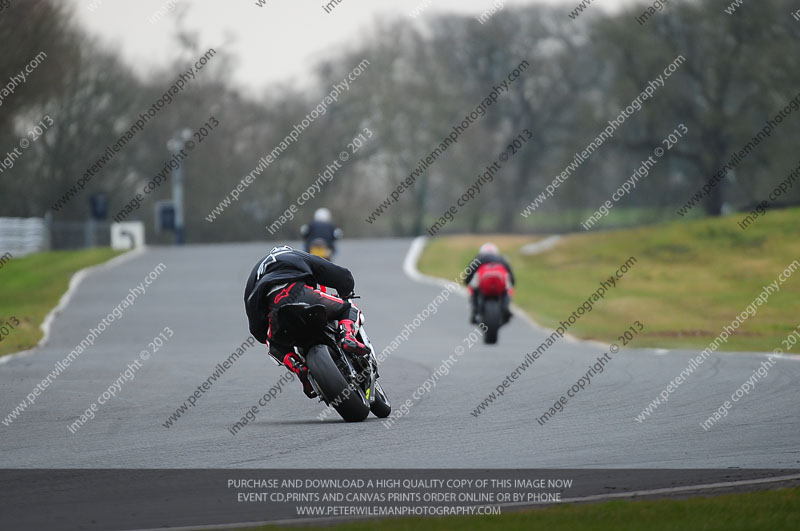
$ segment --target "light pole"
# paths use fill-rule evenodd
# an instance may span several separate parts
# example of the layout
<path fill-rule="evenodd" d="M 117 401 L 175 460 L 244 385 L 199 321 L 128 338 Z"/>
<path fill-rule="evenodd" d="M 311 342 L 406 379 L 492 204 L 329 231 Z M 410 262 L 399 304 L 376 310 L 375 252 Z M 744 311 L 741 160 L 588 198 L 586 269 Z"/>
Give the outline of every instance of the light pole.
<path fill-rule="evenodd" d="M 177 167 L 172 173 L 172 198 L 174 206 L 175 216 L 175 229 L 176 245 L 184 245 L 184 226 L 183 203 L 183 165 L 182 160 L 177 163 Z M 176 159 L 192 136 L 192 130 L 185 128 L 173 136 L 167 143 L 167 147 L 173 156 L 173 160 Z"/>

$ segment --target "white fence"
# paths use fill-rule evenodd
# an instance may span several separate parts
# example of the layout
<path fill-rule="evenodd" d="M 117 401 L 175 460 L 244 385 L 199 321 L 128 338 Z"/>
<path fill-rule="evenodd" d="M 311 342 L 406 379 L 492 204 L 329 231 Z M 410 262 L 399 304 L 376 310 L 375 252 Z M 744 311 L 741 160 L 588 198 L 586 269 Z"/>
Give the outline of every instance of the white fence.
<path fill-rule="evenodd" d="M 16 257 L 48 249 L 50 248 L 49 230 L 44 219 L 40 218 L 14 218 L 0 217 L 0 255 L 9 253 Z"/>

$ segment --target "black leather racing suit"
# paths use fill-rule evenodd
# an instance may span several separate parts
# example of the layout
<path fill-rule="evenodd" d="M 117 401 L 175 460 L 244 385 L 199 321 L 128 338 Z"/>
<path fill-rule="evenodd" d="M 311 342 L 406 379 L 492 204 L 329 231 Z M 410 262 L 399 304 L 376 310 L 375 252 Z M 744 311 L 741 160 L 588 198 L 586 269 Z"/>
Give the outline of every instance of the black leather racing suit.
<path fill-rule="evenodd" d="M 321 258 L 302 251 L 283 246 L 274 248 L 254 266 L 246 284 L 244 299 L 251 334 L 260 342 L 269 344 L 271 355 L 283 363 L 285 355 L 293 351 L 291 339 L 282 334 L 276 319 L 279 308 L 284 304 L 302 302 L 312 305 L 319 304 L 325 307 L 328 319 L 357 321 L 359 310 L 348 302 L 317 290 L 318 284 L 336 289 L 339 294 L 348 295 L 354 291 L 354 278 L 349 270 Z"/>

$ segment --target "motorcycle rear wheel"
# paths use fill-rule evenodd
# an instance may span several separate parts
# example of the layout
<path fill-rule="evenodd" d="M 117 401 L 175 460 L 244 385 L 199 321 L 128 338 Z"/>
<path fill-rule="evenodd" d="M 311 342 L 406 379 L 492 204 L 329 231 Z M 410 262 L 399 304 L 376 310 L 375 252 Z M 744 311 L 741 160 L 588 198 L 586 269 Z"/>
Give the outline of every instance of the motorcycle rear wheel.
<path fill-rule="evenodd" d="M 500 301 L 491 299 L 484 301 L 483 314 L 483 322 L 487 329 L 484 335 L 484 344 L 496 344 L 498 339 L 498 334 L 502 319 L 502 310 Z"/>
<path fill-rule="evenodd" d="M 349 383 L 345 378 L 333 360 L 327 346 L 317 345 L 309 350 L 306 356 L 306 363 L 312 376 L 321 390 L 326 404 L 334 408 L 346 422 L 360 422 L 366 419 L 370 412 L 370 408 L 362 390 L 356 383 Z"/>

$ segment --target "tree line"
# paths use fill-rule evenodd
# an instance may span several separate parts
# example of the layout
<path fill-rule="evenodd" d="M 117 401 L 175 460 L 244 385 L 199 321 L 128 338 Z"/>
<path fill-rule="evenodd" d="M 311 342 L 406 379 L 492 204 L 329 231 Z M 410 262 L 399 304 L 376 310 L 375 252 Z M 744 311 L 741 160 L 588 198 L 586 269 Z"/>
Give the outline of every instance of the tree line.
<path fill-rule="evenodd" d="M 335 58 L 319 62 L 303 87 L 278 83 L 259 92 L 231 81 L 236 57 L 221 45 L 210 63 L 85 185 L 85 193 L 55 212 L 52 207 L 111 144 L 211 47 L 201 37 L 175 24 L 176 56 L 170 65 L 144 78 L 72 22 L 68 6 L 51 0 L 15 2 L 0 14 L 0 39 L 7 44 L 0 58 L 0 91 L 42 51 L 47 56 L 22 83 L 4 91 L 0 111 L 0 159 L 27 138 L 32 142 L 0 175 L 0 216 L 51 217 L 56 221 L 82 221 L 88 216 L 87 196 L 100 191 L 108 193 L 110 212 L 120 211 L 174 159 L 165 143 L 184 128 L 207 132 L 182 161 L 185 174 L 186 235 L 189 242 L 294 238 L 317 206 L 329 207 L 348 236 L 421 235 L 497 162 L 502 167 L 446 225 L 442 232 L 539 232 L 577 230 L 660 146 L 666 151 L 596 228 L 722 214 L 757 204 L 800 163 L 790 145 L 800 132 L 798 71 L 795 67 L 800 31 L 790 0 L 764 0 L 727 14 L 724 1 L 676 0 L 641 24 L 637 20 L 650 4 L 645 2 L 610 15 L 597 8 L 573 20 L 567 8 L 547 6 L 507 7 L 483 23 L 469 16 L 445 15 L 385 20 L 365 30 L 365 38 Z M 528 66 L 460 136 L 429 164 L 419 164 L 521 64 Z M 266 230 L 310 187 L 334 160 L 341 161 L 341 170 L 299 208 L 296 216 L 272 235 Z M 158 186 L 128 218 L 145 221 L 151 242 L 170 239 L 154 234 L 154 204 L 170 196 L 170 186 Z M 652 92 L 635 111 L 589 152 L 585 149 L 643 92 Z M 248 184 L 212 223 L 206 218 L 249 175 Z M 303 133 L 267 165 L 262 161 L 298 129 Z M 381 215 L 367 220 L 406 181 L 411 182 Z M 544 191 L 553 192 L 533 212 L 521 214 Z M 658 79 L 679 56 L 685 59 L 659 84 Z M 800 196 L 792 189 L 780 201 L 790 204 Z M 336 100 L 319 107 L 343 81 Z M 47 117 L 47 130 L 28 136 Z M 693 197 L 696 207 L 677 214 Z M 686 135 L 669 137 L 679 127 Z M 218 124 L 209 131 L 209 117 Z M 771 122 L 770 134 L 760 133 Z"/>

